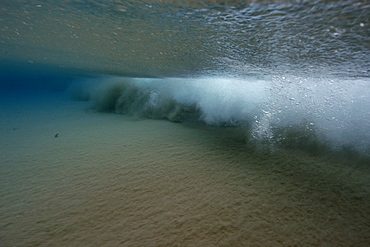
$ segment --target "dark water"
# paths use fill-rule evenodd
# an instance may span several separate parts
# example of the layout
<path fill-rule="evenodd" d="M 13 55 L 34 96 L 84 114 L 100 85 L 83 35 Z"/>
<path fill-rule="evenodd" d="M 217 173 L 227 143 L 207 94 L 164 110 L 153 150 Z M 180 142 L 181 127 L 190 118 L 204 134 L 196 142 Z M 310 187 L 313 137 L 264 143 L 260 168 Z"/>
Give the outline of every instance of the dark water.
<path fill-rule="evenodd" d="M 23 90 L 30 86 L 39 86 L 67 88 L 69 83 L 68 77 L 89 77 L 72 86 L 72 94 L 78 99 L 91 100 L 95 109 L 105 111 L 171 120 L 177 122 L 197 121 L 214 126 L 234 126 L 243 128 L 246 141 L 306 149 L 320 153 L 329 151 L 359 152 L 366 156 L 370 146 L 370 20 L 370 2 L 366 1 L 139 1 L 6 1 L 0 3 L 1 18 L 0 53 L 2 84 Z M 91 75 L 123 76 L 127 79 L 97 77 L 91 82 Z M 53 77 L 49 81 L 43 76 L 40 83 L 34 78 L 41 74 Z M 60 77 L 67 78 L 65 86 L 61 86 Z"/>

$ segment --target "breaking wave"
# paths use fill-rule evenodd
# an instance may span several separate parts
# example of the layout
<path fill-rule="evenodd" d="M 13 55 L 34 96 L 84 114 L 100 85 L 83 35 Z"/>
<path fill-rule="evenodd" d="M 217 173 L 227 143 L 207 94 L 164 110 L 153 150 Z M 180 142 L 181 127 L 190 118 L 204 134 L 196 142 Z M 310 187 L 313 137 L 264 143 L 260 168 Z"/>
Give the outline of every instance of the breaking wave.
<path fill-rule="evenodd" d="M 73 97 L 77 99 L 91 101 L 92 108 L 98 111 L 109 112 L 156 119 L 164 119 L 175 122 L 190 123 L 199 123 L 212 126 L 242 128 L 247 142 L 270 147 L 279 146 L 302 149 L 317 153 L 331 152 L 335 150 L 345 150 L 346 153 L 355 151 L 365 154 L 369 151 L 370 143 L 369 128 L 370 108 L 369 84 L 367 80 L 350 78 L 351 83 L 344 78 L 307 78 L 295 76 L 272 76 L 268 78 L 224 78 L 220 77 L 149 79 L 151 78 L 100 78 L 77 83 L 71 86 L 70 91 Z"/>

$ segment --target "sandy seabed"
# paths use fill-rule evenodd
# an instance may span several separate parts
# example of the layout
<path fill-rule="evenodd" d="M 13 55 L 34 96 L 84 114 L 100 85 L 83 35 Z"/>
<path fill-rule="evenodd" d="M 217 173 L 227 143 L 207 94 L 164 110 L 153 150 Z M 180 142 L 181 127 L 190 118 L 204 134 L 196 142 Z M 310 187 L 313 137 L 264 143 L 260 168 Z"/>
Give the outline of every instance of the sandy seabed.
<path fill-rule="evenodd" d="M 335 246 L 370 246 L 370 172 L 349 162 L 335 163 L 321 158 L 287 150 L 266 154 L 248 151 L 243 141 L 226 128 L 197 128 L 167 121 L 130 118 L 122 115 L 106 114 L 87 111 L 85 103 L 69 101 L 63 98 L 39 96 L 24 99 L 20 102 L 11 97 L 2 100 L 0 120 L 1 140 L 0 173 L 0 238 L 1 246 Z"/>

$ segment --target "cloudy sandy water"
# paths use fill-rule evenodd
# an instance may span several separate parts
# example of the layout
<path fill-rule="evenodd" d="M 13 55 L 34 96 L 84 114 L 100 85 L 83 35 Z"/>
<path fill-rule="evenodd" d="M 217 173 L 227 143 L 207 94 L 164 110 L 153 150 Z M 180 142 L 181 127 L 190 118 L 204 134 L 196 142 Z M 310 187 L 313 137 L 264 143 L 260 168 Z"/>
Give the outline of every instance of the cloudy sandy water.
<path fill-rule="evenodd" d="M 233 129 L 209 128 L 196 128 L 166 121 L 133 119 L 121 115 L 97 113 L 86 109 L 85 103 L 69 101 L 62 97 L 41 95 L 19 101 L 14 97 L 2 99 L 1 122 L 1 232 L 2 246 L 295 246 L 368 246 L 370 241 L 369 173 L 359 168 L 353 168 L 348 164 L 333 163 L 300 153 L 277 152 L 273 154 L 257 154 L 247 150 L 244 141 L 234 137 Z"/>

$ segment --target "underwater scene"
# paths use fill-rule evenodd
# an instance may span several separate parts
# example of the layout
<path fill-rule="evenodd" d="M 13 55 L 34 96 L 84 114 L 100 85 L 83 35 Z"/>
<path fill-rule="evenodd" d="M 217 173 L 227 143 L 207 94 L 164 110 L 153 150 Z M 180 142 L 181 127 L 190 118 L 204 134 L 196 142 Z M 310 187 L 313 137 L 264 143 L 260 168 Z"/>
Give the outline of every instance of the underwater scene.
<path fill-rule="evenodd" d="M 366 0 L 224 0 L 135 0 L 131 1 L 117 0 L 2 0 L 0 4 L 0 246 L 370 246 L 370 1 Z"/>

